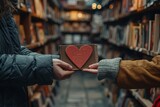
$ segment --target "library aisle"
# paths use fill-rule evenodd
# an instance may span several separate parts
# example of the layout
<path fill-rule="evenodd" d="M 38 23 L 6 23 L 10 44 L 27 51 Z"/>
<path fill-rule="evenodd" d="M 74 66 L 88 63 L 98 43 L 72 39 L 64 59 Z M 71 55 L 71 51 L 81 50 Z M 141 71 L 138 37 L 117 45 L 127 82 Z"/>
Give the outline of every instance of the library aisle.
<path fill-rule="evenodd" d="M 6 55 L 1 55 L 1 57 L 6 56 L 4 59 L 4 63 L 0 63 L 0 83 L 2 79 L 6 82 L 2 77 L 1 71 L 9 70 L 6 68 L 1 68 L 4 64 L 9 65 L 9 69 L 15 68 L 15 71 L 19 71 L 22 78 L 18 78 L 19 83 L 23 78 L 24 80 L 22 84 L 24 86 L 26 92 L 24 96 L 28 93 L 26 102 L 28 105 L 22 107 L 102 107 L 160 107 L 160 80 L 160 0 L 16 0 L 18 1 L 15 6 L 15 11 L 13 11 L 13 18 L 17 28 L 18 36 L 20 40 L 20 43 L 17 50 L 17 44 L 11 48 L 16 50 L 14 57 L 20 55 L 21 60 L 14 58 L 13 62 L 19 60 L 18 64 L 22 64 L 24 57 L 28 58 L 33 57 L 33 68 L 32 70 L 29 65 L 26 69 L 21 66 L 12 67 L 15 65 L 14 64 L 6 63 L 5 60 L 11 62 L 10 60 L 6 60 L 9 56 L 7 47 L 5 53 L 1 53 Z M 80 71 L 76 71 L 69 79 L 63 80 L 63 72 L 66 78 L 67 77 L 64 71 L 81 70 L 88 67 L 90 64 L 97 63 L 103 59 L 108 59 L 101 63 L 99 63 L 100 67 L 97 67 L 96 73 L 101 71 L 99 76 L 103 78 L 100 82 L 97 78 L 98 75 Z M 52 60 L 47 60 L 45 64 L 44 64 L 46 58 L 40 57 L 39 56 L 47 55 L 45 56 L 55 55 L 54 58 L 60 58 L 62 65 L 56 63 L 51 59 L 54 57 L 48 57 Z M 6 29 L 10 24 L 10 20 L 4 25 L 0 26 L 0 31 Z M 71 65 L 74 69 L 68 68 L 63 66 L 63 61 Z M 23 50 L 21 46 L 39 54 L 31 53 L 27 50 Z M 10 73 L 3 76 L 9 76 L 9 79 L 15 79 Z M 15 34 L 15 32 L 11 33 L 7 30 L 5 35 Z M 58 69 L 59 75 L 55 72 L 57 66 L 62 69 Z M 49 70 L 51 70 L 48 74 L 40 71 Z M 9 46 L 13 44 L 8 42 L 8 37 L 6 40 Z M 2 0 L 9 2 L 8 6 L 12 0 Z M 16 96 L 18 95 L 13 92 L 8 98 L 13 94 Z M 19 98 L 17 98 L 17 105 L 19 102 Z M 15 36 L 8 36 L 12 39 Z M 0 50 L 5 47 L 0 46 Z M 28 75 L 32 77 L 30 81 Z M 2 5 L 0 2 L 0 10 Z M 27 74 L 27 76 L 23 76 L 23 74 Z M 4 42 L 2 38 L 0 41 Z M 33 73 L 28 73 L 32 71 L 33 70 Z M 46 76 L 40 73 L 46 74 Z"/>
<path fill-rule="evenodd" d="M 58 90 L 58 96 L 57 96 L 55 101 L 56 107 L 109 107 L 111 106 L 107 105 L 108 101 L 104 95 L 104 93 L 103 86 L 98 81 L 96 77 L 96 75 L 90 74 L 80 71 L 73 74 L 71 78 L 60 82 L 60 90 Z"/>

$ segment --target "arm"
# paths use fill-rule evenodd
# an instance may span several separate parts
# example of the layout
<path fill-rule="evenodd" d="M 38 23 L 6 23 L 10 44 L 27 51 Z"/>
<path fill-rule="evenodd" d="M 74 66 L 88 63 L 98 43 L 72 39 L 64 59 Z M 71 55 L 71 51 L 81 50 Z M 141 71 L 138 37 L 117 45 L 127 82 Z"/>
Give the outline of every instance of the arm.
<path fill-rule="evenodd" d="M 33 52 L 25 47 L 26 46 L 21 46 L 20 50 L 20 54 L 23 55 L 34 56 L 41 55 L 41 54 L 34 52 Z"/>
<path fill-rule="evenodd" d="M 108 59 L 100 61 L 99 66 L 99 70 L 98 77 L 100 80 L 106 78 L 113 79 L 111 80 L 116 80 L 117 83 L 120 87 L 125 88 L 142 88 L 159 87 L 160 85 L 160 56 L 157 56 L 153 58 L 151 62 L 150 62 L 146 60 L 140 60 L 132 61 L 128 60 L 120 61 L 122 60 L 118 58 L 114 59 Z"/>
<path fill-rule="evenodd" d="M 52 57 L 51 55 L 31 56 L 19 55 L 15 55 L 1 54 L 0 57 L 0 85 L 15 85 L 20 86 L 25 85 L 42 84 L 51 84 L 53 79 L 53 69 L 52 65 L 53 65 L 52 61 Z"/>
<path fill-rule="evenodd" d="M 30 51 L 30 50 L 23 46 L 21 46 L 21 49 L 20 54 L 23 55 L 34 56 L 38 56 L 43 55 L 35 52 Z M 59 58 L 59 56 L 57 55 L 52 55 L 53 59 Z"/>
<path fill-rule="evenodd" d="M 117 80 L 119 86 L 125 88 L 147 88 L 156 87 L 160 87 L 160 56 L 157 56 L 153 58 L 151 62 L 150 62 L 146 60 L 129 61 L 121 61 L 120 67 L 118 75 Z"/>

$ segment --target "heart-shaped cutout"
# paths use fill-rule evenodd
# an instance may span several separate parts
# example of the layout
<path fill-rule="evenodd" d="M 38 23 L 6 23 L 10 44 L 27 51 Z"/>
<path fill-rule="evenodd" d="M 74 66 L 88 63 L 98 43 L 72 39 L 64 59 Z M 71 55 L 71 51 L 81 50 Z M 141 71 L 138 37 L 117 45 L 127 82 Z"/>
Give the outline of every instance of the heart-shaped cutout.
<path fill-rule="evenodd" d="M 72 45 L 71 45 L 66 48 L 66 53 L 70 60 L 80 69 L 81 69 L 86 62 L 87 62 L 91 55 L 93 51 L 93 48 L 91 46 L 87 45 L 81 46 L 79 50 L 76 46 Z"/>

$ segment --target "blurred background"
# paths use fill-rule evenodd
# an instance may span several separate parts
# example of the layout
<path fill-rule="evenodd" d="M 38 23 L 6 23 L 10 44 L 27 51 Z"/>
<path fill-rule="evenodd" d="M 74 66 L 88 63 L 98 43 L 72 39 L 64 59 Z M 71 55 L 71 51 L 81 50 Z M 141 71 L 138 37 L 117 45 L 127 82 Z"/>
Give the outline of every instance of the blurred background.
<path fill-rule="evenodd" d="M 109 58 L 121 57 L 123 59 L 144 59 L 151 60 L 156 55 L 160 53 L 160 0 L 18 0 L 17 10 L 13 15 L 19 31 L 19 37 L 21 41 L 21 44 L 33 51 L 44 54 L 59 54 L 59 45 L 66 44 L 64 45 L 75 44 L 95 44 L 97 45 L 99 60 Z M 36 85 L 28 87 L 30 107 L 151 107 L 156 97 L 160 94 L 159 88 L 145 89 L 134 89 L 128 90 L 120 89 L 113 81 L 105 79 L 101 81 L 97 81 L 97 75 L 79 71 L 77 71 L 71 78 L 61 81 L 54 80 L 52 86 L 42 86 Z"/>

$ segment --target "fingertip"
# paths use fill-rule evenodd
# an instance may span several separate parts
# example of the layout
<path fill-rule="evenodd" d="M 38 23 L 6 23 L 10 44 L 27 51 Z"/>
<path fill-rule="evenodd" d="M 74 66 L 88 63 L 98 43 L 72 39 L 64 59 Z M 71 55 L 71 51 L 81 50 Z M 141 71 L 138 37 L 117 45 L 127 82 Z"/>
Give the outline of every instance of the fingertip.
<path fill-rule="evenodd" d="M 85 69 L 82 69 L 82 71 L 85 71 Z"/>
<path fill-rule="evenodd" d="M 82 69 L 82 71 L 87 72 L 87 70 L 86 69 Z"/>
<path fill-rule="evenodd" d="M 72 69 L 74 68 L 70 65 L 68 66 Z"/>
<path fill-rule="evenodd" d="M 91 66 L 93 65 L 89 65 L 89 68 L 93 67 Z"/>
<path fill-rule="evenodd" d="M 73 71 L 73 67 L 71 65 L 67 66 L 69 67 L 69 70 Z"/>
<path fill-rule="evenodd" d="M 72 74 L 76 71 L 71 70 L 72 71 L 67 71 L 70 76 Z"/>

